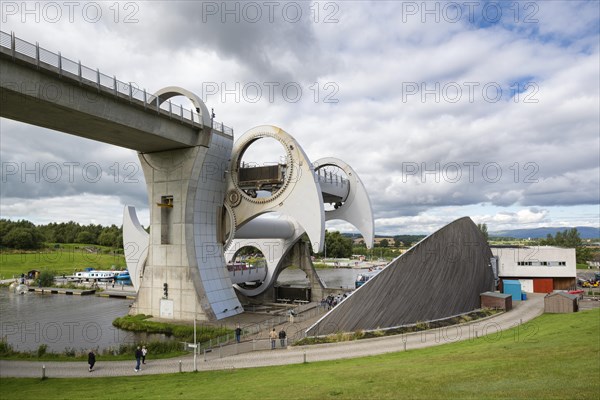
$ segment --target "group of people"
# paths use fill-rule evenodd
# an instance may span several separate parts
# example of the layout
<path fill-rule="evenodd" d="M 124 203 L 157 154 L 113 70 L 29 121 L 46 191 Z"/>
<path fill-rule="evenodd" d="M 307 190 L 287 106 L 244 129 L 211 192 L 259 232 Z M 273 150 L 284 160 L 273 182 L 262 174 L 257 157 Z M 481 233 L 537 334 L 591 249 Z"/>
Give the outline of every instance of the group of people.
<path fill-rule="evenodd" d="M 279 333 L 276 332 L 275 328 L 273 328 L 269 335 L 269 337 L 271 341 L 271 350 L 274 350 L 276 347 L 276 342 L 278 338 L 280 340 L 280 344 L 282 348 L 285 347 L 286 338 L 287 336 L 285 331 L 282 327 Z"/>
<path fill-rule="evenodd" d="M 147 354 L 147 350 L 145 346 L 139 347 L 141 346 L 137 346 L 137 348 L 135 352 L 136 363 L 135 372 L 139 372 L 141 370 L 140 363 L 145 364 L 145 359 Z"/>
<path fill-rule="evenodd" d="M 137 346 L 135 353 L 136 363 L 135 372 L 139 372 L 141 370 L 140 363 L 146 365 L 145 360 L 148 353 L 146 346 Z M 92 372 L 96 361 L 96 355 L 93 349 L 89 349 L 88 358 L 89 372 Z"/>
<path fill-rule="evenodd" d="M 330 295 L 325 298 L 321 299 L 320 306 L 322 307 L 326 307 L 328 311 L 329 310 L 330 310 L 336 306 L 343 300 L 348 296 L 345 292 L 343 295 L 338 295 L 336 296 Z"/>
<path fill-rule="evenodd" d="M 283 328 L 277 333 L 274 327 L 273 330 L 269 333 L 269 337 L 271 341 L 271 348 L 273 351 L 276 347 L 276 342 L 278 338 L 280 341 L 280 345 L 283 349 L 286 345 L 286 341 L 287 335 Z M 139 372 L 141 369 L 141 365 L 146 364 L 145 360 L 148 353 L 146 346 L 137 346 L 135 353 L 136 365 L 134 369 L 135 372 Z M 92 372 L 96 361 L 96 355 L 93 349 L 91 349 L 88 354 L 88 358 L 89 372 Z M 240 343 L 242 331 L 238 323 L 235 333 L 236 342 Z"/>

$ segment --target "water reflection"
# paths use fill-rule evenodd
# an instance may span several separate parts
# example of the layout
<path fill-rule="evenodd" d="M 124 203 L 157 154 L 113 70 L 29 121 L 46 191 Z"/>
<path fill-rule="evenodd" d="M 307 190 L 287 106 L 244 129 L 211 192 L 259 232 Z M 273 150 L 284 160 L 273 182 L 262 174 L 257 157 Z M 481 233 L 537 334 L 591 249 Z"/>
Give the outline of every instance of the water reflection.
<path fill-rule="evenodd" d="M 117 299 L 92 296 L 72 296 L 60 294 L 39 294 L 31 292 L 22 295 L 16 294 L 7 288 L 0 288 L 0 334 L 17 350 L 23 351 L 36 350 L 40 344 L 46 344 L 51 351 L 62 352 L 66 349 L 78 350 L 92 348 L 105 349 L 111 347 L 115 348 L 124 343 L 132 343 L 164 338 L 164 335 L 151 335 L 135 333 L 120 330 L 112 326 L 112 321 L 116 318 L 127 314 L 132 300 Z"/>
<path fill-rule="evenodd" d="M 354 288 L 355 281 L 358 274 L 364 272 L 364 269 L 334 268 L 329 269 L 318 269 L 317 272 L 319 276 L 323 281 L 327 287 L 336 288 L 342 287 L 351 289 Z M 308 285 L 308 280 L 305 273 L 301 270 L 296 268 L 287 268 L 278 276 L 278 284 L 297 286 L 295 285 Z"/>
<path fill-rule="evenodd" d="M 30 292 L 21 296 L 5 287 L 0 289 L 0 336 L 5 337 L 15 350 L 26 351 L 36 350 L 40 344 L 46 344 L 49 351 L 62 352 L 67 348 L 79 351 L 91 348 L 105 349 L 110 347 L 115 348 L 124 343 L 138 343 L 142 341 L 161 340 L 168 339 L 163 335 L 150 335 L 143 333 L 133 333 L 117 329 L 111 325 L 115 318 L 126 315 L 133 300 L 87 296 L 72 296 L 60 294 L 39 294 Z M 354 282 L 358 273 L 365 270 L 353 269 L 324 269 L 316 271 L 328 287 L 354 288 Z M 286 269 L 280 275 L 278 280 L 279 284 L 300 285 L 308 284 L 304 272 L 298 269 Z"/>

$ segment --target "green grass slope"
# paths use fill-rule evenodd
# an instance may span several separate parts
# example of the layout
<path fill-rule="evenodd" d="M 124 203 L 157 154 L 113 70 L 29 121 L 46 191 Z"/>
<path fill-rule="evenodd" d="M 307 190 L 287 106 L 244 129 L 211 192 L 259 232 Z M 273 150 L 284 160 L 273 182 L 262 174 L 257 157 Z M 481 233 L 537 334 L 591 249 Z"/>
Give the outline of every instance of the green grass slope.
<path fill-rule="evenodd" d="M 544 315 L 520 327 L 493 336 L 419 350 L 353 359 L 295 365 L 222 371 L 114 378 L 74 379 L 2 379 L 0 383 L 0 397 L 5 400 L 34 398 L 55 399 L 91 398 L 98 399 L 261 399 L 549 399 L 598 399 L 600 391 L 600 309 L 573 314 Z"/>

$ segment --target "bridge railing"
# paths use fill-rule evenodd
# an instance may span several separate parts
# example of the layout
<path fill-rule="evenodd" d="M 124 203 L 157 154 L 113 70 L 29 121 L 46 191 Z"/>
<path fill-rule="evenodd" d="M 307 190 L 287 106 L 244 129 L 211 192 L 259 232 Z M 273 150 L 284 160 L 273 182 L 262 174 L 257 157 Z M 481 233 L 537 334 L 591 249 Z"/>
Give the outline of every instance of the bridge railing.
<path fill-rule="evenodd" d="M 34 44 L 15 37 L 14 33 L 0 32 L 0 47 L 15 58 L 16 54 L 27 57 L 29 62 L 39 68 L 50 70 L 49 66 L 57 69 L 60 76 L 69 75 L 83 84 L 93 87 L 104 92 L 112 92 L 115 96 L 127 99 L 131 102 L 137 101 L 142 103 L 144 109 L 153 110 L 170 118 L 178 119 L 183 123 L 190 123 L 195 126 L 202 125 L 202 117 L 194 110 L 185 108 L 170 101 L 160 103 L 158 98 L 141 89 L 134 82 L 124 82 L 119 80 L 114 76 L 109 76 L 101 72 L 82 65 L 80 61 L 76 62 L 62 56 L 60 52 L 54 53 L 40 47 L 38 43 Z M 221 123 L 211 120 L 211 128 L 233 137 L 233 129 Z"/>
<path fill-rule="evenodd" d="M 348 179 L 344 178 L 344 177 L 330 171 L 322 171 L 320 168 L 317 172 L 318 181 L 321 183 L 326 184 L 334 185 L 338 186 L 338 185 L 343 187 L 348 184 Z"/>
<path fill-rule="evenodd" d="M 289 314 L 279 315 L 261 322 L 241 326 L 242 330 L 241 340 L 243 342 L 238 346 L 235 341 L 235 335 L 233 332 L 208 341 L 197 343 L 196 351 L 201 355 L 203 354 L 204 360 L 219 358 L 236 354 L 246 353 L 270 348 L 269 332 L 275 327 L 285 324 L 288 337 L 287 343 L 290 344 L 305 337 L 305 331 L 301 324 L 312 318 L 325 314 L 327 308 L 319 306 L 307 308 L 307 306 L 300 305 L 294 310 L 297 312 L 293 318 L 293 323 L 290 319 Z M 276 347 L 280 347 L 280 342 L 278 338 Z M 246 307 L 246 311 L 250 311 L 252 307 Z M 183 345 L 187 348 L 187 342 Z"/>

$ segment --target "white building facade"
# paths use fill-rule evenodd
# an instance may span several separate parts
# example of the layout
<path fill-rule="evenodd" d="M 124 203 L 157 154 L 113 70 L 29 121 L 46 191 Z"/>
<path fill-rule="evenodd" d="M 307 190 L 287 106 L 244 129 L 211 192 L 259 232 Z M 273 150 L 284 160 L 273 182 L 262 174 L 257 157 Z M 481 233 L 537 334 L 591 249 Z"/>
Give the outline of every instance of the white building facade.
<path fill-rule="evenodd" d="M 575 249 L 571 248 L 563 248 L 548 246 L 532 246 L 528 247 L 514 246 L 490 246 L 496 265 L 499 280 L 510 279 L 520 280 L 524 292 L 549 293 L 555 290 L 575 289 L 577 275 Z"/>

